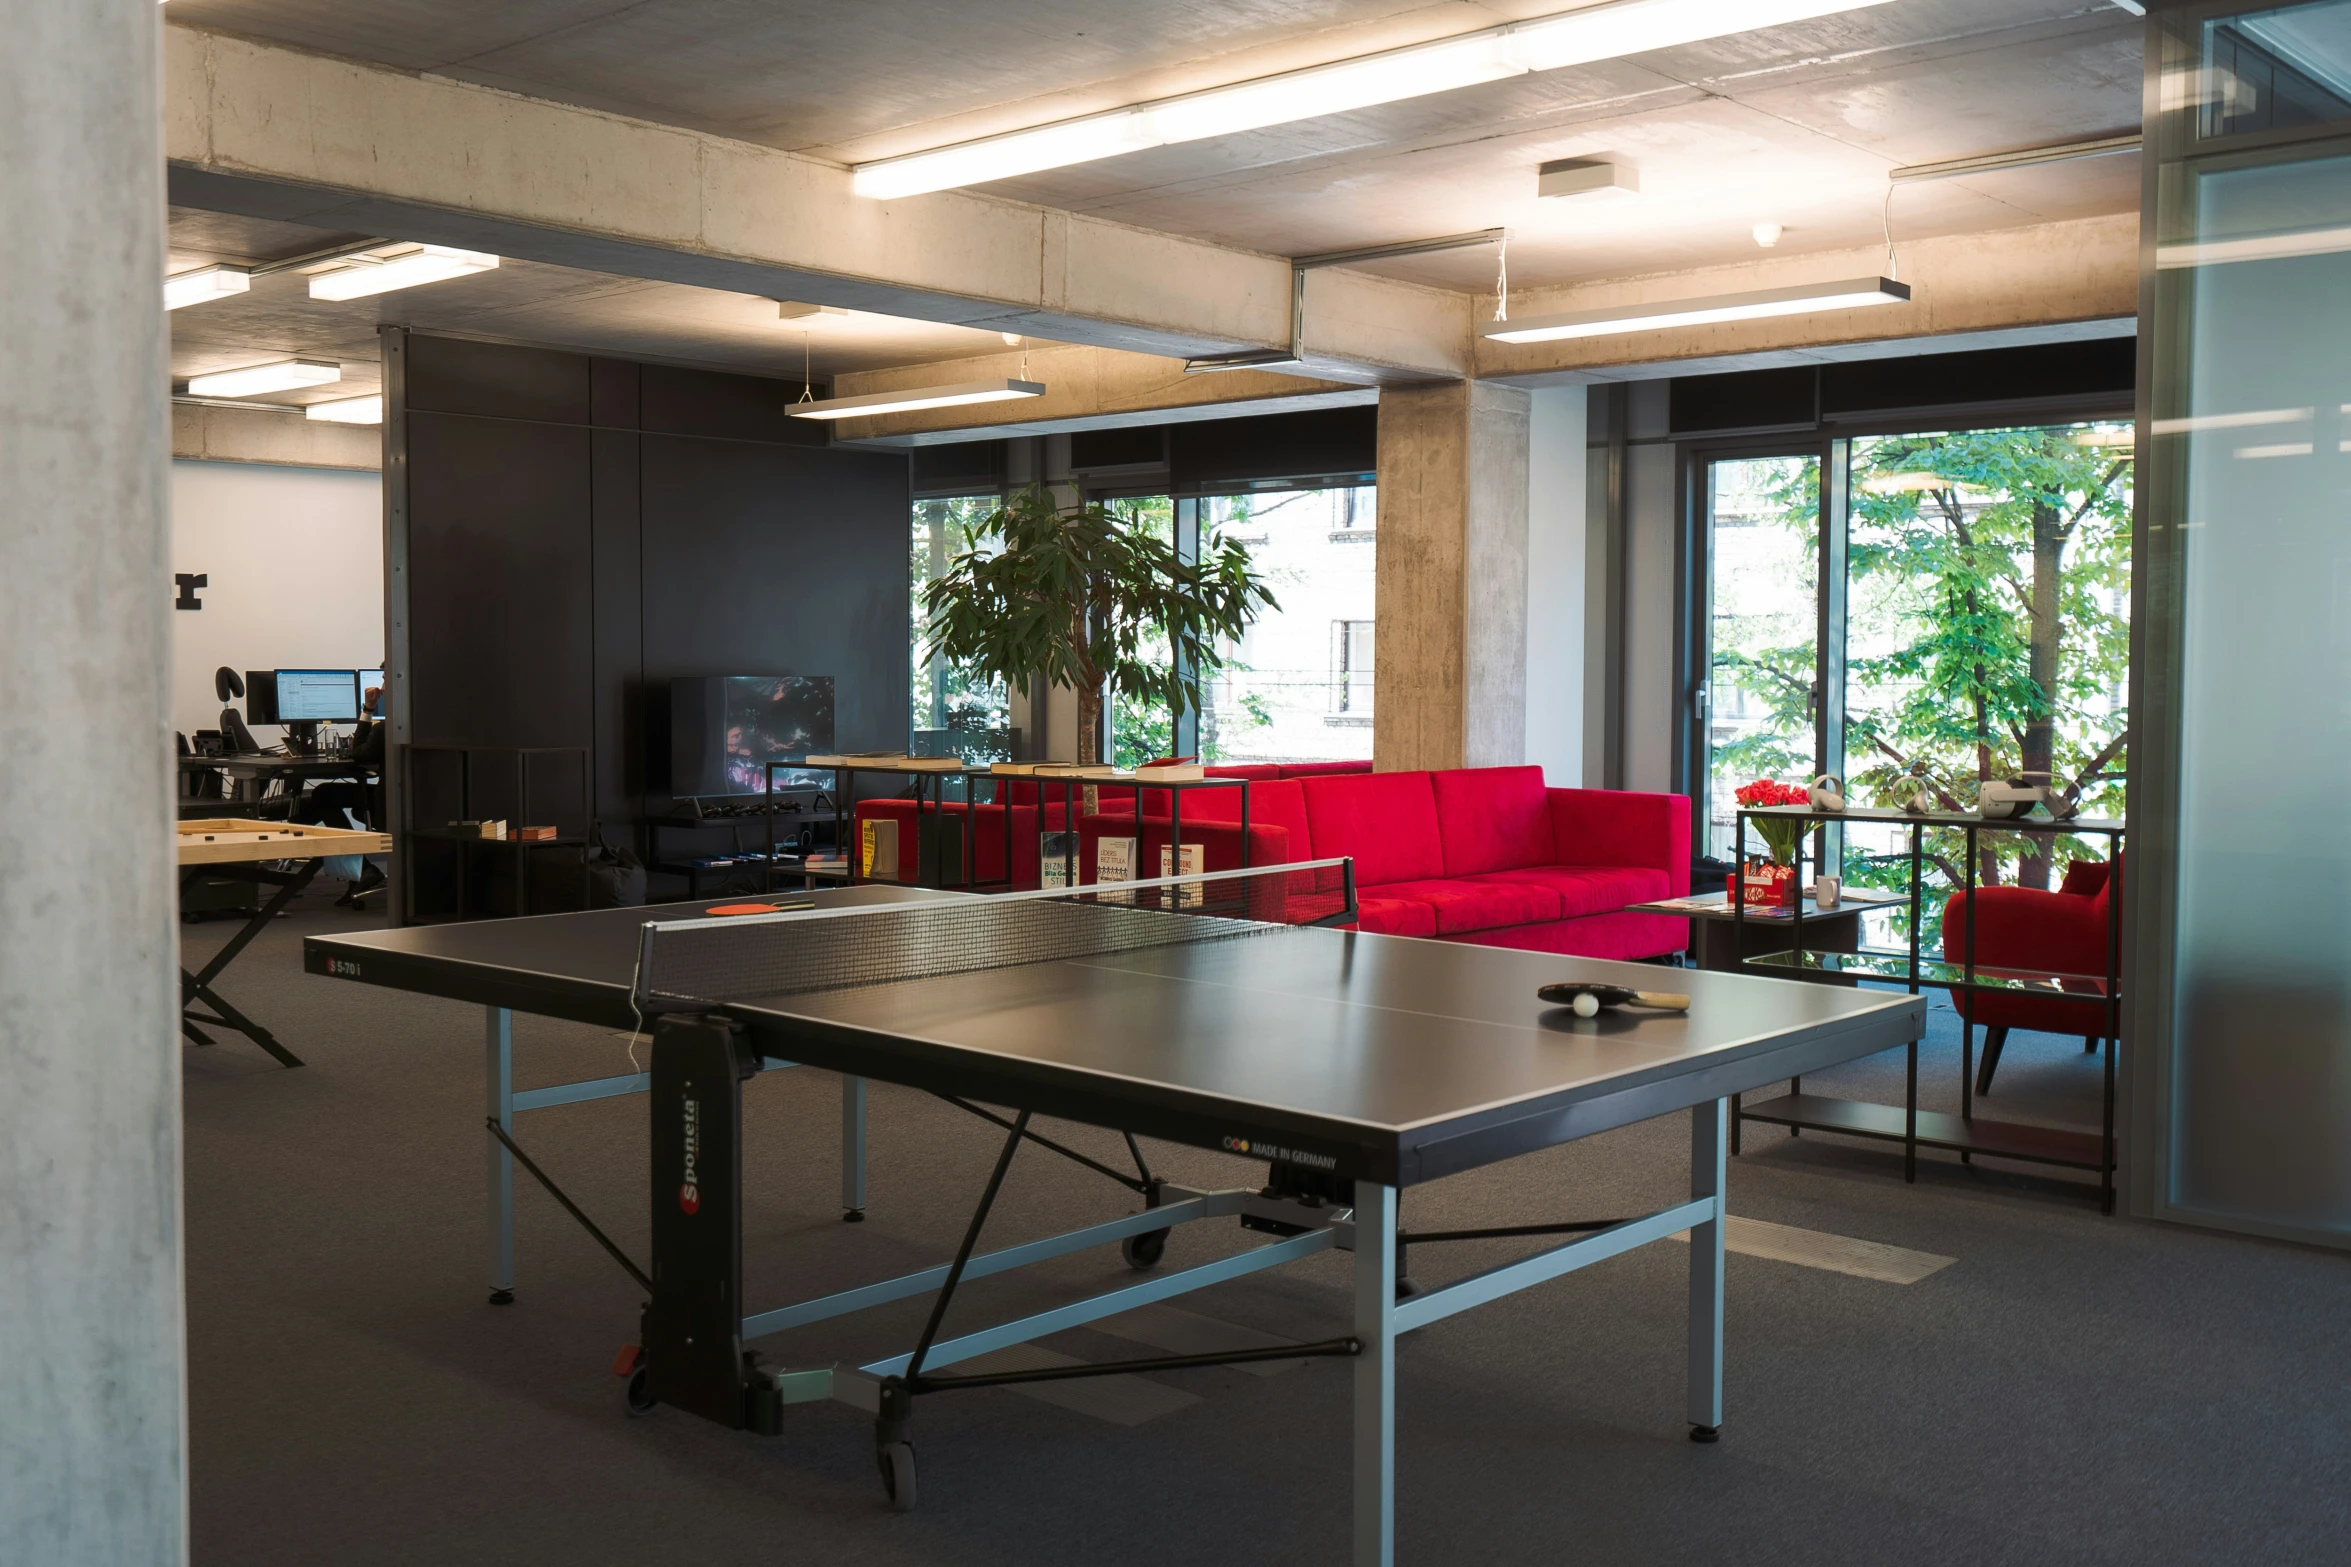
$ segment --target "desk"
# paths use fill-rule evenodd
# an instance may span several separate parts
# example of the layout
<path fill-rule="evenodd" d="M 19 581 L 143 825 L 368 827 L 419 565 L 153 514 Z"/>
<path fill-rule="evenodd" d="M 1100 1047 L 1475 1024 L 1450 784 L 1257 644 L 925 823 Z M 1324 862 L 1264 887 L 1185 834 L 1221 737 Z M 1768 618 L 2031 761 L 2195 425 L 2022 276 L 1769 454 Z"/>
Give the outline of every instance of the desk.
<path fill-rule="evenodd" d="M 178 824 L 177 858 L 183 893 L 203 876 L 249 881 L 279 889 L 198 974 L 182 968 L 182 1031 L 200 1046 L 213 1044 L 204 1027 L 226 1027 L 238 1030 L 288 1068 L 303 1064 L 265 1029 L 220 997 L 213 987 L 220 974 L 316 874 L 324 857 L 384 853 L 391 849 L 391 837 L 381 833 L 240 819 L 185 820 Z M 212 1011 L 196 1011 L 199 1001 Z"/>
<path fill-rule="evenodd" d="M 291 810 L 304 782 L 338 780 L 365 782 L 381 768 L 346 757 L 322 757 L 253 752 L 210 757 L 191 755 L 177 757 L 179 772 L 183 779 L 208 772 L 222 773 L 237 789 L 228 799 L 233 803 L 247 805 L 260 803 L 272 782 L 284 782 Z M 202 806 L 214 803 L 183 798 L 183 803 Z"/>

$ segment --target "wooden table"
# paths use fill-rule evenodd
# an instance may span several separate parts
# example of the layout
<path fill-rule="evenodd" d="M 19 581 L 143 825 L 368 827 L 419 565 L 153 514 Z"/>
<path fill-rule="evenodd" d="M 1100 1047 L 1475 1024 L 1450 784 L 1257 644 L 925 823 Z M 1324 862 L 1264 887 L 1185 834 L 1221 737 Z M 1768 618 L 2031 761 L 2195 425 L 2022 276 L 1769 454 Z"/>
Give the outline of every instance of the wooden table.
<path fill-rule="evenodd" d="M 199 1046 L 214 1044 L 205 1027 L 227 1027 L 241 1032 L 288 1068 L 303 1062 L 262 1027 L 224 1000 L 212 987 L 218 976 L 315 876 L 325 857 L 389 853 L 393 842 L 388 834 L 330 827 L 226 818 L 179 822 L 177 849 L 183 897 L 200 878 L 217 877 L 277 887 L 277 891 L 197 974 L 183 968 L 183 1032 Z M 197 1011 L 199 1001 L 211 1011 Z"/>

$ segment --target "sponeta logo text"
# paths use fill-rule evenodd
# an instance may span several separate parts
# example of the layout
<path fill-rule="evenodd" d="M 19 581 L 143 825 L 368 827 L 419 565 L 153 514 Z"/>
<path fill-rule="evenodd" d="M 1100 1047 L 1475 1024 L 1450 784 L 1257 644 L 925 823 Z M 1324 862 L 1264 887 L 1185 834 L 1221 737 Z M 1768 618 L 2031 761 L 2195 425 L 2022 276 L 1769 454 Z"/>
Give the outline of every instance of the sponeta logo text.
<path fill-rule="evenodd" d="M 699 1100 L 689 1097 L 683 1100 L 683 1168 L 679 1200 L 682 1211 L 689 1215 L 697 1213 L 700 1199 L 698 1181 L 699 1135 Z"/>

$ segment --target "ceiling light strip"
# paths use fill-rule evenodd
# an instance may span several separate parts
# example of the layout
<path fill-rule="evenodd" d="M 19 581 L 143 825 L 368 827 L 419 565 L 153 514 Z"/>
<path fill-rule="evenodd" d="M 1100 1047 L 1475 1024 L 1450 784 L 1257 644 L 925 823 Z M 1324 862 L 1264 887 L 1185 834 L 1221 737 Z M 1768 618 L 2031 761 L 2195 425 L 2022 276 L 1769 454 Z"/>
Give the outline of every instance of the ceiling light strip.
<path fill-rule="evenodd" d="M 1887 177 L 1896 184 L 1943 179 L 2066 161 L 2138 152 L 2142 142 L 2138 132 L 2093 139 L 1895 168 Z"/>
<path fill-rule="evenodd" d="M 1543 342 L 1809 313 L 1816 311 L 1904 303 L 1912 297 L 1908 286 L 1881 276 L 1528 318 L 1490 324 L 1481 334 L 1486 339 L 1515 343 Z"/>
<path fill-rule="evenodd" d="M 1047 387 L 1042 383 L 1012 378 L 962 383 L 799 403 L 791 406 L 790 416 L 827 421 L 937 408 L 1032 398 L 1044 395 Z"/>
<path fill-rule="evenodd" d="M 855 166 L 852 187 L 859 196 L 887 199 L 993 181 L 1131 152 L 1325 116 L 1527 74 L 1646 52 L 1871 7 L 1887 0 L 1611 0 L 1566 13 L 1501 26 Z"/>
<path fill-rule="evenodd" d="M 246 397 L 293 390 L 340 381 L 342 367 L 335 363 L 290 358 L 189 377 L 186 390 L 195 396 Z"/>

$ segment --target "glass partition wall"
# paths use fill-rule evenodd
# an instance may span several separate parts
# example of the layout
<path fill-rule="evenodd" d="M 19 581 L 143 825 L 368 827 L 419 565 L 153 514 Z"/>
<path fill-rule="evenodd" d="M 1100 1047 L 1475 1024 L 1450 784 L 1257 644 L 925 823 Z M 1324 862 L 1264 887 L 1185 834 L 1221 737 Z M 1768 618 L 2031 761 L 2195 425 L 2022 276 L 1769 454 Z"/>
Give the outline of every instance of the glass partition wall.
<path fill-rule="evenodd" d="M 2145 1050 L 2134 1078 L 2134 1205 L 2146 1212 L 2337 1246 L 2351 1245 L 2351 856 L 2339 824 L 2351 758 L 2351 411 L 2351 3 L 2178 9 L 2151 21 L 2152 307 L 2142 319 L 2141 366 L 2149 367 L 2148 496 L 2141 531 L 2150 606 L 2138 651 L 2144 775 L 2136 792 L 2129 1008 Z"/>

